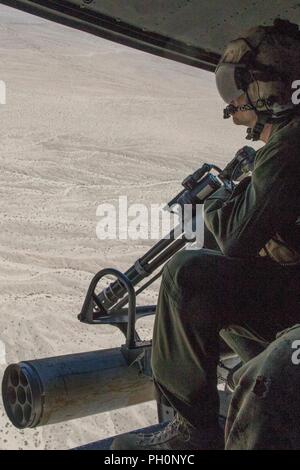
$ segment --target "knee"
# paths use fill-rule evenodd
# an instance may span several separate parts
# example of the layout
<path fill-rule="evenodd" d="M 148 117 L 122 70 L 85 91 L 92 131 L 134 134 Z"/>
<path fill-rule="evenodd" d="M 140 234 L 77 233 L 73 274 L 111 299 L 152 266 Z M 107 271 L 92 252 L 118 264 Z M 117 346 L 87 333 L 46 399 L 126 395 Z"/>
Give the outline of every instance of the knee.
<path fill-rule="evenodd" d="M 169 275 L 174 281 L 177 280 L 178 275 L 186 268 L 189 259 L 188 252 L 184 250 L 177 253 L 165 264 L 163 273 L 165 277 L 166 276 Z"/>
<path fill-rule="evenodd" d="M 210 285 L 216 277 L 214 257 L 207 251 L 209 250 L 184 250 L 177 253 L 166 264 L 163 271 L 163 278 L 169 280 L 178 291 L 182 291 L 186 293 L 195 293 Z"/>

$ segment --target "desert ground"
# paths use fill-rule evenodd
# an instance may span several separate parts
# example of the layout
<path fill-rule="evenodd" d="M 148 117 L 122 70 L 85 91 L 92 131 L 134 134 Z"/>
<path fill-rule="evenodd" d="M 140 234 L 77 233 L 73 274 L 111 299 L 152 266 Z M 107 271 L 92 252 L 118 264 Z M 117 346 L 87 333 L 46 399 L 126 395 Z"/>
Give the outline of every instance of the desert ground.
<path fill-rule="evenodd" d="M 165 203 L 179 191 L 182 179 L 206 161 L 222 165 L 233 157 L 236 150 L 245 145 L 245 129 L 234 127 L 230 121 L 222 118 L 223 104 L 216 91 L 213 74 L 135 50 L 13 10 L 0 5 L 0 48 L 1 66 L 0 79 L 5 82 L 7 90 L 6 105 L 0 105 L 0 221 L 0 341 L 5 351 L 0 349 L 0 379 L 7 364 L 23 360 L 114 347 L 124 342 L 120 333 L 111 326 L 85 326 L 77 320 L 87 287 L 94 273 L 104 267 L 116 267 L 125 270 L 155 242 L 150 240 L 99 240 L 96 235 L 98 205 L 104 203 L 116 204 L 120 195 L 128 197 L 129 202 Z M 118 433 L 146 426 L 156 422 L 155 402 L 42 428 L 19 431 L 9 423 L 1 402 L 0 409 L 0 449 L 66 449 Z M 153 319 L 149 318 L 139 324 L 143 335 L 150 338 Z M 153 299 L 157 293 L 157 285 L 143 296 L 144 302 Z"/>

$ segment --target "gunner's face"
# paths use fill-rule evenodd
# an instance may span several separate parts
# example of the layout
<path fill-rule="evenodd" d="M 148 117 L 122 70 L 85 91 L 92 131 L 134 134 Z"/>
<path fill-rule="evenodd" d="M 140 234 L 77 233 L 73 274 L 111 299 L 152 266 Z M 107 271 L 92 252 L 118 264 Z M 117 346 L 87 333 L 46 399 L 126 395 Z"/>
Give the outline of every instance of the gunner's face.
<path fill-rule="evenodd" d="M 253 128 L 254 127 L 257 120 L 257 116 L 255 112 L 253 110 L 249 110 L 243 111 L 239 110 L 233 114 L 232 117 L 233 122 L 237 125 L 242 125 Z M 244 105 L 249 103 L 245 94 L 243 94 L 238 98 L 234 100 L 232 100 L 230 104 L 232 104 L 237 107 Z"/>

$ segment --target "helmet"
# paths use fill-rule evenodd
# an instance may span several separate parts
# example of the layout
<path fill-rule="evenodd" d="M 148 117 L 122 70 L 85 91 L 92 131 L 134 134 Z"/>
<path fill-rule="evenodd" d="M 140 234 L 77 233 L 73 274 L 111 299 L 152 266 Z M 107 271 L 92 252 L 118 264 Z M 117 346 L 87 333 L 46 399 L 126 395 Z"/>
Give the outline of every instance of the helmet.
<path fill-rule="evenodd" d="M 228 117 L 239 109 L 244 110 L 251 109 L 255 111 L 258 117 L 255 127 L 247 130 L 247 138 L 257 141 L 266 122 L 278 122 L 295 111 L 295 105 L 292 101 L 292 82 L 300 79 L 300 33 L 297 25 L 286 20 L 276 19 L 273 26 L 260 26 L 250 29 L 240 37 L 230 42 L 226 48 L 216 69 L 216 82 L 219 93 L 225 102 L 229 104 L 224 111 L 224 118 Z M 247 96 L 248 104 L 237 108 L 229 103 L 243 94 Z"/>

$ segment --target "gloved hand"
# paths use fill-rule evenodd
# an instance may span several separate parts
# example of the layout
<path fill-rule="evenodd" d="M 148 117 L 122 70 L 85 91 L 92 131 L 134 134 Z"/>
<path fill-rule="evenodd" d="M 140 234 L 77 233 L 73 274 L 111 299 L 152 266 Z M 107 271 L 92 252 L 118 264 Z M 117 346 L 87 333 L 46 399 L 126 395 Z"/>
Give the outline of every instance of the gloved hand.
<path fill-rule="evenodd" d="M 232 192 L 228 186 L 223 186 L 212 194 L 212 195 L 205 200 L 204 205 L 204 215 L 207 210 L 216 210 L 222 207 L 224 203 L 225 203 L 230 199 L 235 197 L 245 191 L 251 181 L 251 176 L 246 176 L 248 177 L 243 178 L 241 182 L 235 186 Z"/>

